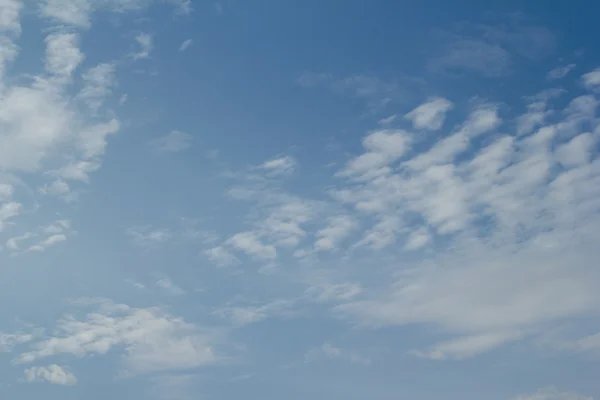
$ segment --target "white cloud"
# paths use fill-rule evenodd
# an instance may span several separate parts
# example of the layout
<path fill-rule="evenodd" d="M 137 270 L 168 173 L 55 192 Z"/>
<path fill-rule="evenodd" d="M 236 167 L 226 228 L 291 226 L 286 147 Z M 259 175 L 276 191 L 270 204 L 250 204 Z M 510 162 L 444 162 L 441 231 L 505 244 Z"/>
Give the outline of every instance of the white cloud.
<path fill-rule="evenodd" d="M 567 65 L 555 68 L 548 72 L 547 77 L 550 80 L 555 80 L 560 79 L 564 77 L 572 70 L 577 66 L 574 64 L 569 64 Z"/>
<path fill-rule="evenodd" d="M 411 325 L 433 326 L 446 335 L 440 343 L 414 353 L 431 358 L 464 358 L 494 349 L 507 342 L 529 338 L 541 334 L 544 326 L 578 316 L 587 316 L 600 306 L 600 296 L 594 288 L 600 281 L 600 275 L 592 266 L 598 254 L 595 242 L 598 224 L 600 167 L 595 151 L 597 142 L 594 134 L 586 130 L 596 126 L 597 101 L 588 95 L 574 98 L 562 111 L 546 107 L 550 114 L 538 122 L 538 128 L 524 130 L 517 134 L 499 134 L 487 136 L 483 148 L 469 145 L 498 128 L 501 122 L 496 106 L 482 105 L 475 108 L 459 128 L 430 147 L 382 172 L 381 164 L 375 163 L 360 172 L 374 178 L 363 180 L 350 176 L 333 192 L 334 198 L 364 216 L 366 229 L 354 247 L 367 246 L 373 250 L 373 262 L 389 265 L 383 249 L 397 242 L 403 244 L 404 250 L 423 251 L 434 248 L 436 253 L 427 253 L 426 262 L 411 262 L 391 267 L 398 274 L 385 289 L 364 286 L 360 300 L 350 299 L 335 307 L 337 313 L 359 324 L 368 326 Z"/>
<path fill-rule="evenodd" d="M 21 34 L 20 15 L 21 11 L 23 7 L 22 1 L 18 0 L 0 0 L 0 31 L 6 31 L 11 32 L 17 35 Z"/>
<path fill-rule="evenodd" d="M 86 28 L 90 26 L 90 15 L 93 10 L 93 6 L 91 0 L 45 0 L 41 2 L 40 13 L 41 11 L 42 16 L 53 19 L 60 23 Z"/>
<path fill-rule="evenodd" d="M 446 113 L 453 108 L 453 103 L 443 98 L 433 98 L 413 110 L 404 116 L 406 119 L 411 120 L 415 129 L 424 129 L 433 131 L 438 130 L 441 128 L 444 122 Z"/>
<path fill-rule="evenodd" d="M 308 299 L 318 302 L 332 302 L 347 301 L 360 294 L 363 290 L 359 284 L 355 283 L 336 283 L 321 282 L 312 285 L 305 290 L 305 294 Z"/>
<path fill-rule="evenodd" d="M 280 249 L 282 254 L 288 251 L 292 252 L 307 236 L 305 228 L 321 210 L 322 203 L 289 194 L 282 189 L 281 168 L 288 171 L 287 162 L 283 163 L 277 162 L 273 164 L 265 163 L 269 168 L 252 166 L 248 172 L 229 175 L 234 179 L 241 179 L 241 184 L 235 185 L 227 192 L 232 199 L 251 202 L 253 210 L 252 216 L 248 221 L 252 226 L 248 229 L 233 234 L 218 246 L 205 252 L 207 257 L 225 255 L 224 250 L 234 250 L 242 251 L 256 260 L 269 263 L 270 268 L 274 266 L 274 261 L 278 256 Z M 228 256 L 224 263 L 236 262 Z"/>
<path fill-rule="evenodd" d="M 407 165 L 415 169 L 425 169 L 434 165 L 443 165 L 453 162 L 457 156 L 466 150 L 470 144 L 470 140 L 497 128 L 500 124 L 501 120 L 497 113 L 497 107 L 490 105 L 483 105 L 475 108 L 470 114 L 468 118 L 457 132 L 440 140 L 428 151 L 420 154 L 407 162 Z"/>
<path fill-rule="evenodd" d="M 480 39 L 472 38 L 461 38 L 452 42 L 437 56 L 429 62 L 429 67 L 432 71 L 447 73 L 465 72 L 478 73 L 490 77 L 500 77 L 507 74 L 512 62 L 510 53 L 499 45 L 494 43 L 490 43 Z"/>
<path fill-rule="evenodd" d="M 129 279 L 125 281 L 130 284 L 134 287 L 139 290 L 142 290 L 146 288 L 146 285 L 142 284 L 144 283 L 139 282 Z"/>
<path fill-rule="evenodd" d="M 371 360 L 369 358 L 363 357 L 351 351 L 334 346 L 329 343 L 325 343 L 319 347 L 314 348 L 308 351 L 305 355 L 305 362 L 312 362 L 323 358 L 331 360 L 340 360 L 349 362 L 355 364 L 360 364 L 367 365 L 371 364 Z"/>
<path fill-rule="evenodd" d="M 552 111 L 547 109 L 546 101 L 535 101 L 527 105 L 527 112 L 517 118 L 517 134 L 520 135 L 530 134 L 537 128 L 543 125 L 552 114 Z"/>
<path fill-rule="evenodd" d="M 57 79 L 69 79 L 74 71 L 84 59 L 84 55 L 80 50 L 78 46 L 78 36 L 73 33 L 59 33 L 52 33 L 46 37 L 46 53 L 45 68 L 50 74 L 55 75 Z"/>
<path fill-rule="evenodd" d="M 0 352 L 10 352 L 14 347 L 28 342 L 34 339 L 34 335 L 28 333 L 24 333 L 20 332 L 10 334 L 6 333 L 0 332 Z"/>
<path fill-rule="evenodd" d="M 568 142 L 559 146 L 555 151 L 558 161 L 566 167 L 574 167 L 588 165 L 592 158 L 592 152 L 596 143 L 596 138 L 591 133 L 587 132 L 579 135 L 573 138 Z"/>
<path fill-rule="evenodd" d="M 71 224 L 70 220 L 69 220 L 61 219 L 63 220 L 58 220 L 46 226 L 42 227 L 42 229 L 43 233 L 50 234 L 54 234 L 63 233 L 67 231 L 71 228 Z"/>
<path fill-rule="evenodd" d="M 175 130 L 173 130 L 168 134 L 164 136 L 158 138 L 151 141 L 150 144 L 154 149 L 155 151 L 163 153 L 176 153 L 184 151 L 191 147 L 193 137 L 187 133 Z"/>
<path fill-rule="evenodd" d="M 460 29 L 457 33 L 437 31 L 437 42 L 441 43 L 442 48 L 436 56 L 429 60 L 428 66 L 430 70 L 447 74 L 472 73 L 478 74 L 488 77 L 497 78 L 505 76 L 511 72 L 516 59 L 537 60 L 544 58 L 554 51 L 556 41 L 552 32 L 543 27 L 527 25 L 523 19 L 514 18 L 497 25 L 473 24 L 461 24 Z"/>
<path fill-rule="evenodd" d="M 254 232 L 242 232 L 234 235 L 227 241 L 227 244 L 250 255 L 259 259 L 271 260 L 277 257 L 277 251 L 275 246 L 262 243 L 259 239 L 258 234 Z"/>
<path fill-rule="evenodd" d="M 68 196 L 71 192 L 70 185 L 60 178 L 54 181 L 45 185 L 39 189 L 40 193 L 47 195 L 60 197 L 69 198 Z"/>
<path fill-rule="evenodd" d="M 277 205 L 273 205 L 264 219 L 257 224 L 258 228 L 257 233 L 271 241 L 276 246 L 281 247 L 292 248 L 296 247 L 305 236 L 306 232 L 301 226 L 311 220 L 315 211 L 310 203 L 291 198 Z"/>
<path fill-rule="evenodd" d="M 234 265 L 239 263 L 239 260 L 225 248 L 221 246 L 218 246 L 208 249 L 203 252 L 208 259 L 215 264 L 220 267 L 224 267 Z"/>
<path fill-rule="evenodd" d="M 568 347 L 572 349 L 590 354 L 600 354 L 600 333 L 596 333 L 582 338 L 570 343 L 568 343 Z"/>
<path fill-rule="evenodd" d="M 156 281 L 156 286 L 163 290 L 169 294 L 171 295 L 178 296 L 182 295 L 186 293 L 186 291 L 174 283 L 167 277 L 164 277 Z"/>
<path fill-rule="evenodd" d="M 132 54 L 133 60 L 145 59 L 149 58 L 151 52 L 153 48 L 153 37 L 148 33 L 139 33 L 135 38 L 136 43 L 140 47 L 138 51 Z"/>
<path fill-rule="evenodd" d="M 91 19 L 94 12 L 101 11 L 107 11 L 121 14 L 126 12 L 140 10 L 147 7 L 155 1 L 149 0 L 107 0 L 103 1 L 85 0 L 41 0 L 39 11 L 41 16 L 49 19 L 59 25 L 73 26 L 79 28 L 88 29 L 91 25 Z M 192 10 L 190 0 L 163 0 L 163 2 L 172 4 L 178 11 L 184 14 L 189 14 Z"/>
<path fill-rule="evenodd" d="M 19 249 L 19 242 L 35 237 L 35 235 L 31 233 L 25 233 L 25 234 L 18 236 L 10 238 L 7 240 L 6 245 L 7 248 L 12 251 L 18 251 Z"/>
<path fill-rule="evenodd" d="M 111 94 L 111 89 L 116 83 L 115 73 L 116 67 L 114 63 L 102 63 L 87 70 L 82 76 L 84 82 L 84 86 L 80 91 L 79 95 L 88 105 L 91 109 L 96 110 L 102 105 L 106 97 Z"/>
<path fill-rule="evenodd" d="M 391 124 L 396 120 L 398 116 L 395 114 L 385 118 L 380 119 L 378 122 L 380 125 L 387 126 Z"/>
<path fill-rule="evenodd" d="M 46 367 L 32 367 L 24 371 L 27 382 L 38 382 L 43 381 L 59 385 L 71 386 L 77 383 L 76 377 L 70 372 L 65 369 L 65 368 L 55 364 L 52 364 Z"/>
<path fill-rule="evenodd" d="M 183 52 L 187 50 L 192 44 L 193 43 L 192 39 L 188 39 L 184 41 L 183 41 L 180 46 L 179 48 L 179 52 Z"/>
<path fill-rule="evenodd" d="M 283 156 L 276 158 L 266 161 L 258 167 L 266 171 L 271 174 L 277 175 L 281 175 L 291 173 L 295 170 L 296 166 L 296 161 L 292 157 L 288 156 Z"/>
<path fill-rule="evenodd" d="M 367 180 L 373 178 L 387 171 L 386 166 L 395 161 L 404 155 L 409 148 L 410 144 L 410 135 L 406 132 L 402 130 L 382 130 L 373 132 L 366 137 L 363 141 L 363 147 L 368 151 L 363 154 L 350 160 L 345 167 L 339 174 L 342 176 L 354 176 L 361 180 Z"/>
<path fill-rule="evenodd" d="M 396 101 L 403 101 L 407 96 L 407 87 L 416 83 L 410 78 L 402 77 L 392 80 L 386 81 L 376 76 L 364 75 L 353 75 L 342 77 L 336 77 L 331 74 L 325 73 L 304 73 L 297 79 L 297 83 L 301 86 L 307 88 L 312 88 L 320 86 L 324 86 L 338 94 L 349 95 L 365 102 L 367 111 L 364 115 L 378 113 Z"/>
<path fill-rule="evenodd" d="M 514 398 L 513 400 L 593 400 L 593 398 L 591 397 L 576 393 L 570 392 L 562 392 L 555 388 L 552 387 L 548 388 L 539 389 L 536 393 L 527 395 L 521 395 Z"/>
<path fill-rule="evenodd" d="M 4 203 L 0 204 L 0 232 L 3 231 L 6 224 L 9 220 L 21 214 L 22 210 L 22 205 L 19 203 L 13 202 Z"/>
<path fill-rule="evenodd" d="M 407 271 L 402 278 L 389 287 L 389 292 L 374 299 L 349 303 L 337 307 L 338 312 L 350 316 L 355 316 L 360 323 L 377 325 L 435 324 L 450 333 L 460 335 L 456 340 L 439 344 L 426 354 L 433 358 L 464 357 L 497 347 L 506 342 L 511 341 L 539 328 L 545 323 L 588 313 L 600 306 L 600 296 L 594 288 L 598 278 L 597 274 L 589 270 L 585 261 L 590 255 L 589 251 L 575 255 L 565 255 L 563 250 L 529 252 L 510 256 L 506 254 L 479 254 L 469 262 L 464 259 L 445 262 L 443 266 L 422 266 L 412 271 Z"/>
<path fill-rule="evenodd" d="M 405 245 L 405 249 L 410 250 L 417 250 L 424 247 L 429 244 L 430 244 L 432 240 L 432 236 L 427 228 L 421 228 L 410 233 Z"/>
<path fill-rule="evenodd" d="M 0 201 L 6 201 L 8 200 L 12 197 L 14 193 L 14 189 L 13 185 L 8 184 L 4 183 L 0 183 Z"/>
<path fill-rule="evenodd" d="M 193 368 L 214 363 L 219 361 L 212 348 L 213 335 L 197 326 L 164 312 L 157 308 L 135 308 L 105 300 L 92 300 L 80 301 L 82 305 L 94 305 L 98 308 L 81 320 L 69 315 L 58 321 L 51 337 L 30 344 L 31 350 L 21 354 L 15 361 L 19 363 L 28 363 L 60 355 L 70 355 L 78 357 L 89 355 L 102 355 L 114 348 L 125 347 L 121 358 L 124 376 L 128 376 L 155 372 L 186 369 Z"/>
<path fill-rule="evenodd" d="M 600 68 L 598 68 L 594 70 L 585 74 L 581 77 L 583 85 L 588 89 L 593 90 L 597 89 L 600 85 Z"/>
<path fill-rule="evenodd" d="M 213 314 L 221 318 L 226 319 L 235 325 L 240 326 L 257 323 L 272 317 L 284 317 L 290 315 L 292 306 L 294 305 L 294 302 L 287 300 L 277 300 L 258 306 L 228 306 L 217 309 L 213 311 Z"/>
<path fill-rule="evenodd" d="M 67 241 L 68 237 L 74 233 L 71 228 L 71 224 L 69 220 L 58 220 L 48 225 L 38 227 L 30 232 L 26 232 L 22 235 L 10 237 L 6 243 L 6 247 L 10 250 L 12 255 L 17 255 L 26 252 L 41 252 L 60 243 Z M 30 242 L 35 238 L 39 238 L 32 244 L 27 245 L 22 251 L 21 242 Z"/>
<path fill-rule="evenodd" d="M 358 226 L 358 222 L 353 218 L 347 215 L 337 215 L 339 216 L 330 217 L 327 222 L 327 226 L 316 232 L 317 239 L 315 242 L 314 247 L 316 251 L 327 251 L 336 249 L 342 240 L 352 233 Z"/>
<path fill-rule="evenodd" d="M 136 245 L 143 247 L 149 247 L 158 246 L 168 241 L 172 237 L 171 232 L 167 229 L 156 229 L 149 226 L 143 226 L 141 227 L 135 227 L 129 228 L 126 232 L 131 238 Z"/>
<path fill-rule="evenodd" d="M 56 234 L 47 237 L 37 244 L 32 246 L 28 248 L 28 251 L 39 252 L 45 251 L 49 247 L 50 247 L 67 240 L 67 237 L 63 234 Z"/>
<path fill-rule="evenodd" d="M 85 57 L 79 47 L 79 35 L 64 29 L 52 29 L 45 39 L 44 71 L 36 75 L 25 77 L 19 75 L 11 76 L 8 86 L 1 81 L 0 108 L 0 166 L 5 172 L 16 174 L 25 172 L 31 177 L 35 174 L 43 174 L 41 183 L 37 184 L 41 194 L 57 196 L 69 202 L 76 200 L 78 191 L 70 181 L 88 182 L 89 174 L 100 167 L 109 136 L 118 132 L 120 126 L 118 120 L 99 118 L 82 108 L 80 103 L 81 97 L 72 93 L 71 86 L 78 68 Z M 3 36 L 0 54 L 2 65 L 15 57 L 15 45 Z M 15 25 L 6 20 L 15 17 L 13 6 L 7 5 L 8 9 L 3 11 L 4 24 Z"/>
<path fill-rule="evenodd" d="M 4 76 L 7 64 L 13 61 L 18 55 L 19 49 L 11 40 L 4 36 L 0 37 L 0 79 L 4 78 Z M 5 84 L 0 80 L 0 88 Z"/>
<path fill-rule="evenodd" d="M 426 351 L 412 351 L 412 354 L 421 357 L 429 358 L 435 360 L 443 360 L 448 358 L 459 359 L 467 358 L 493 349 L 507 342 L 516 340 L 521 338 L 524 334 L 511 332 L 505 333 L 501 332 L 499 333 L 492 333 L 461 337 L 445 342 L 439 343 L 432 348 Z"/>

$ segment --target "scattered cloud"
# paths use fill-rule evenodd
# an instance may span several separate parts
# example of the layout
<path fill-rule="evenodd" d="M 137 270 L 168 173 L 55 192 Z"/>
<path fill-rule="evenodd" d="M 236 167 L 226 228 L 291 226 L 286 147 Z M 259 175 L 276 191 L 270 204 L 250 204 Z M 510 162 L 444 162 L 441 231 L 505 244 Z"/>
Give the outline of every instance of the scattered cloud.
<path fill-rule="evenodd" d="M 497 333 L 485 334 L 461 337 L 450 341 L 437 344 L 432 348 L 426 351 L 419 351 L 417 350 L 410 352 L 417 356 L 427 358 L 434 360 L 455 359 L 464 359 L 490 350 L 500 346 L 505 343 L 519 339 L 524 335 L 521 333 L 505 332 Z"/>
<path fill-rule="evenodd" d="M 0 332 L 0 353 L 5 352 L 11 352 L 13 348 L 19 345 L 29 342 L 34 339 L 34 335 L 29 333 L 21 333 L 23 332 L 11 333 L 12 334 Z"/>
<path fill-rule="evenodd" d="M 49 248 L 66 241 L 70 235 L 74 234 L 69 220 L 58 220 L 48 225 L 40 226 L 31 232 L 27 232 L 21 235 L 12 237 L 9 238 L 6 243 L 6 248 L 10 251 L 12 255 L 17 255 L 23 252 L 42 252 Z M 29 242 L 28 246 L 22 247 L 21 242 Z M 34 243 L 30 243 L 35 239 L 36 239 Z"/>
<path fill-rule="evenodd" d="M 436 41 L 441 44 L 441 50 L 429 60 L 428 67 L 432 72 L 463 76 L 470 73 L 474 73 L 491 78 L 500 78 L 513 72 L 515 65 L 524 60 L 538 60 L 552 54 L 555 48 L 555 36 L 547 29 L 542 27 L 529 25 L 522 19 L 510 18 L 505 23 L 493 25 L 477 24 L 479 25 L 463 24 L 461 30 L 457 32 L 437 31 Z"/>
<path fill-rule="evenodd" d="M 135 308 L 103 299 L 82 299 L 79 304 L 97 307 L 94 311 L 89 313 L 81 320 L 69 314 L 59 321 L 53 330 L 52 336 L 30 344 L 30 350 L 19 355 L 14 362 L 21 363 L 30 363 L 51 357 L 71 355 L 79 358 L 88 355 L 103 355 L 113 348 L 124 348 L 121 358 L 122 366 L 122 375 L 129 376 L 158 372 L 189 369 L 218 362 L 218 358 L 215 354 L 212 345 L 215 338 L 212 333 L 182 319 L 171 315 L 157 308 Z M 39 369 L 32 369 L 37 377 Z M 48 372 L 41 372 L 45 377 Z"/>
<path fill-rule="evenodd" d="M 164 136 L 154 139 L 150 143 L 151 147 L 156 151 L 162 153 L 178 153 L 186 150 L 190 148 L 192 143 L 193 137 L 189 134 L 184 132 L 173 130 L 168 134 Z"/>
<path fill-rule="evenodd" d="M 305 290 L 305 294 L 309 300 L 320 302 L 342 302 L 350 300 L 364 291 L 359 284 L 353 283 L 331 283 L 324 281 L 310 286 Z"/>
<path fill-rule="evenodd" d="M 550 80 L 555 80 L 560 79 L 564 77 L 576 67 L 576 64 L 569 64 L 567 65 L 555 68 L 548 72 L 547 77 Z"/>
<path fill-rule="evenodd" d="M 292 157 L 288 156 L 284 156 L 282 157 L 276 158 L 266 161 L 258 167 L 270 174 L 277 175 L 288 174 L 294 172 L 296 165 L 296 161 Z"/>
<path fill-rule="evenodd" d="M 167 229 L 156 229 L 149 226 L 142 226 L 140 227 L 134 227 L 127 229 L 126 233 L 133 241 L 137 245 L 143 247 L 152 247 L 161 245 L 167 242 L 172 236 L 171 232 Z"/>
<path fill-rule="evenodd" d="M 225 267 L 238 264 L 239 260 L 225 248 L 221 246 L 217 246 L 212 248 L 208 249 L 203 252 L 208 259 L 215 264 L 220 267 Z"/>
<path fill-rule="evenodd" d="M 445 114 L 452 109 L 453 105 L 451 102 L 443 98 L 433 98 L 413 110 L 404 116 L 406 119 L 411 120 L 415 129 L 424 129 L 433 131 L 438 130 L 442 127 L 445 119 Z"/>
<path fill-rule="evenodd" d="M 343 239 L 344 239 L 354 231 L 358 226 L 358 222 L 353 218 L 347 215 L 339 215 L 328 218 L 328 225 L 325 227 L 319 230 L 315 234 L 317 238 L 314 245 L 315 251 L 328 251 L 335 250 Z"/>
<path fill-rule="evenodd" d="M 536 393 L 528 395 L 521 395 L 514 398 L 513 400 L 593 400 L 593 398 L 591 397 L 571 392 L 562 392 L 555 388 L 551 387 L 549 388 L 539 389 Z"/>
<path fill-rule="evenodd" d="M 387 172 L 386 166 L 404 155 L 410 147 L 410 136 L 407 131 L 399 130 L 380 130 L 369 134 L 363 141 L 363 147 L 368 151 L 363 154 L 349 161 L 344 169 L 338 173 L 341 176 L 350 176 L 354 177 L 358 180 L 369 180 Z"/>
<path fill-rule="evenodd" d="M 105 99 L 112 93 L 111 89 L 115 86 L 116 82 L 115 74 L 116 66 L 114 63 L 102 63 L 94 67 L 88 69 L 82 76 L 84 82 L 84 86 L 80 92 L 79 95 L 88 105 L 92 110 L 98 110 L 103 104 Z"/>
<path fill-rule="evenodd" d="M 583 84 L 587 89 L 591 90 L 595 90 L 599 88 L 600 86 L 600 68 L 598 68 L 594 70 L 583 75 L 581 79 Z"/>
<path fill-rule="evenodd" d="M 295 302 L 288 300 L 275 300 L 265 304 L 256 306 L 228 306 L 217 309 L 213 311 L 213 314 L 221 318 L 229 320 L 233 324 L 237 326 L 242 326 L 260 322 L 269 318 L 290 316 L 294 311 L 292 308 Z"/>
<path fill-rule="evenodd" d="M 429 69 L 435 72 L 454 74 L 458 72 L 477 73 L 490 77 L 500 77 L 507 74 L 511 65 L 511 56 L 509 52 L 497 44 L 489 43 L 484 40 L 472 38 L 457 38 L 451 41 L 443 51 L 429 62 Z"/>
<path fill-rule="evenodd" d="M 65 369 L 65 368 L 55 364 L 52 364 L 46 367 L 33 367 L 29 368 L 24 371 L 27 382 L 47 382 L 53 384 L 68 386 L 76 385 L 77 381 L 76 377 L 70 372 Z"/>
<path fill-rule="evenodd" d="M 164 277 L 156 281 L 156 286 L 162 290 L 171 295 L 178 296 L 182 295 L 186 293 L 186 291 L 177 285 L 172 282 L 168 277 Z"/>
<path fill-rule="evenodd" d="M 325 87 L 331 90 L 335 93 L 348 95 L 362 100 L 366 103 L 367 115 L 380 112 L 395 102 L 402 102 L 406 100 L 408 91 L 423 82 L 419 80 L 403 76 L 392 80 L 385 80 L 375 76 L 359 74 L 342 77 L 335 77 L 334 75 L 326 73 L 304 73 L 296 80 L 297 84 L 305 88 Z"/>
<path fill-rule="evenodd" d="M 227 241 L 227 244 L 238 250 L 242 251 L 253 257 L 265 260 L 271 260 L 276 258 L 277 252 L 275 246 L 262 243 L 259 238 L 257 233 L 253 232 L 242 232 L 234 235 Z"/>
<path fill-rule="evenodd" d="M 27 250 L 37 252 L 41 252 L 45 250 L 50 247 L 67 240 L 67 237 L 63 234 L 57 234 L 49 236 L 37 244 L 31 247 Z"/>
<path fill-rule="evenodd" d="M 187 39 L 182 42 L 179 48 L 179 52 L 183 52 L 185 51 L 192 45 L 193 41 L 192 39 Z"/>
<path fill-rule="evenodd" d="M 399 241 L 408 249 L 425 249 L 451 240 L 451 248 L 438 249 L 433 259 L 403 267 L 399 277 L 384 290 L 364 288 L 360 300 L 351 300 L 334 307 L 338 315 L 351 319 L 360 325 L 377 326 L 414 324 L 437 327 L 452 337 L 426 350 L 412 353 L 435 359 L 463 358 L 494 349 L 506 343 L 539 334 L 546 323 L 589 314 L 600 305 L 600 299 L 593 287 L 600 277 L 590 263 L 595 258 L 596 248 L 590 245 L 595 231 L 596 211 L 600 207 L 594 190 L 600 171 L 592 152 L 597 140 L 582 127 L 594 120 L 597 103 L 586 95 L 571 100 L 563 110 L 552 109 L 547 118 L 539 120 L 537 129 L 523 129 L 519 135 L 493 134 L 502 123 L 495 106 L 477 105 L 463 124 L 427 149 L 398 160 L 396 156 L 373 156 L 374 149 L 365 144 L 365 152 L 348 163 L 357 174 L 347 174 L 348 166 L 340 171 L 350 184 L 334 192 L 335 198 L 375 221 L 357 244 L 369 244 L 374 251 Z M 471 144 L 485 133 L 489 134 L 487 145 L 475 150 Z M 578 242 L 565 243 L 562 239 L 577 234 Z M 388 150 L 393 146 L 380 146 Z"/>
<path fill-rule="evenodd" d="M 134 37 L 139 49 L 131 55 L 134 60 L 146 59 L 150 57 L 150 53 L 153 48 L 153 37 L 148 33 L 141 33 Z"/>
<path fill-rule="evenodd" d="M 76 33 L 52 33 L 46 37 L 46 53 L 45 68 L 55 79 L 69 79 L 75 70 L 84 59 L 84 55 L 79 48 L 78 37 Z"/>
<path fill-rule="evenodd" d="M 351 351 L 332 346 L 329 342 L 308 351 L 305 355 L 305 362 L 313 362 L 319 359 L 337 360 L 351 362 L 349 363 L 367 365 L 371 364 L 371 360 L 368 358 L 359 356 L 359 355 Z"/>
<path fill-rule="evenodd" d="M 100 11 L 106 11 L 118 14 L 122 14 L 128 12 L 141 10 L 153 3 L 153 1 L 125 0 L 118 0 L 104 1 L 100 2 L 91 0 L 41 0 L 39 10 L 40 16 L 50 20 L 58 25 L 64 25 L 77 28 L 89 29 L 91 25 L 91 18 L 93 13 Z M 190 0 L 160 0 L 171 5 L 181 14 L 189 14 L 192 10 Z"/>

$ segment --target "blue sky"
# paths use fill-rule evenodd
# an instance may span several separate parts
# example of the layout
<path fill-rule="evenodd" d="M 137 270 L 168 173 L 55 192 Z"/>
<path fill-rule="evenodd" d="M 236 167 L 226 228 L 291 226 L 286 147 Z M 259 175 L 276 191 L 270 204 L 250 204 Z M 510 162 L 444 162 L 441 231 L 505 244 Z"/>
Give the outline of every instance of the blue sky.
<path fill-rule="evenodd" d="M 600 57 L 597 53 L 597 5 L 586 1 L 564 2 L 543 9 L 536 2 L 496 1 L 380 1 L 0 0 L 0 397 L 8 399 L 306 399 L 394 399 L 587 400 L 600 398 L 597 374 L 600 351 L 600 273 L 598 269 L 600 213 L 599 105 Z"/>

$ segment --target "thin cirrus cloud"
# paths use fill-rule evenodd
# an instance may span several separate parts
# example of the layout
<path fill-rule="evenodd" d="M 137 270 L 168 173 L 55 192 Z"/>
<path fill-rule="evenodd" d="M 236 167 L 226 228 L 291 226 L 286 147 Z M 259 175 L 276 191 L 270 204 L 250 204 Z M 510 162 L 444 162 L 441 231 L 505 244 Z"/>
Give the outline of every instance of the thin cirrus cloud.
<path fill-rule="evenodd" d="M 179 52 L 183 52 L 187 50 L 193 43 L 193 40 L 191 39 L 187 39 L 182 42 L 178 50 Z"/>
<path fill-rule="evenodd" d="M 190 134 L 183 132 L 175 130 L 167 134 L 158 138 L 151 140 L 149 144 L 156 152 L 163 153 L 178 153 L 186 150 L 191 147 L 193 138 Z"/>

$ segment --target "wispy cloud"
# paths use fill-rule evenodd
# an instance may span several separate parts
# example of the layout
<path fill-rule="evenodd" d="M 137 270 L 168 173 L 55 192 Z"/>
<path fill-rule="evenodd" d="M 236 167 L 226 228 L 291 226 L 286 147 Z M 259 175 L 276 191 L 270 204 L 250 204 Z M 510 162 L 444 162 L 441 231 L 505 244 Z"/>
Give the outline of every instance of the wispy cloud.
<path fill-rule="evenodd" d="M 151 147 L 156 151 L 162 153 L 176 153 L 184 151 L 191 147 L 193 138 L 190 134 L 180 131 L 174 130 L 167 134 L 167 135 L 154 139 L 150 142 Z"/>
<path fill-rule="evenodd" d="M 564 77 L 576 67 L 576 64 L 570 64 L 559 67 L 557 67 L 548 72 L 547 77 L 550 80 L 555 80 L 560 79 Z"/>
<path fill-rule="evenodd" d="M 166 229 L 159 229 L 153 228 L 149 226 L 143 226 L 141 227 L 133 227 L 129 228 L 126 232 L 128 236 L 132 239 L 135 244 L 142 247 L 151 247 L 158 246 L 167 242 L 172 236 L 170 230 Z"/>
<path fill-rule="evenodd" d="M 134 60 L 146 59 L 150 57 L 150 54 L 153 48 L 153 37 L 148 33 L 140 33 L 135 37 L 135 41 L 139 49 L 131 55 Z"/>
<path fill-rule="evenodd" d="M 349 350 L 336 347 L 328 343 L 324 343 L 324 344 L 308 351 L 305 355 L 305 362 L 313 362 L 321 359 L 345 361 L 350 363 L 367 365 L 371 364 L 371 360 L 367 357 L 363 357 Z"/>
<path fill-rule="evenodd" d="M 156 286 L 170 295 L 179 296 L 183 295 L 187 292 L 179 286 L 174 283 L 167 277 L 163 277 L 156 281 Z"/>
<path fill-rule="evenodd" d="M 183 52 L 187 50 L 193 43 L 193 40 L 191 39 L 187 39 L 182 42 L 179 48 L 179 52 Z"/>
<path fill-rule="evenodd" d="M 441 45 L 439 52 L 429 60 L 428 67 L 430 71 L 450 75 L 477 74 L 492 78 L 499 78 L 505 76 L 514 71 L 515 65 L 522 60 L 535 60 L 546 57 L 554 51 L 556 39 L 552 33 L 546 28 L 527 24 L 525 20 L 513 17 L 508 18 L 504 24 L 462 24 L 459 31 L 451 32 L 440 30 L 436 31 L 436 39 Z"/>
<path fill-rule="evenodd" d="M 570 392 L 563 392 L 553 387 L 546 388 L 540 389 L 535 393 L 527 395 L 519 395 L 512 400 L 593 400 L 593 398 L 588 396 L 583 395 L 578 393 Z"/>
<path fill-rule="evenodd" d="M 227 306 L 213 310 L 213 314 L 229 321 L 236 326 L 242 326 L 260 322 L 269 318 L 278 317 L 283 317 L 291 315 L 293 311 L 292 308 L 295 302 L 288 300 L 276 300 L 260 305 Z"/>

